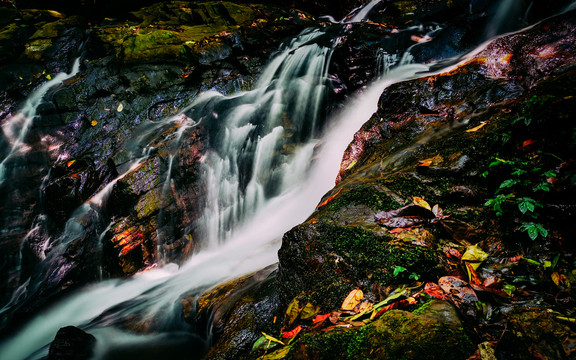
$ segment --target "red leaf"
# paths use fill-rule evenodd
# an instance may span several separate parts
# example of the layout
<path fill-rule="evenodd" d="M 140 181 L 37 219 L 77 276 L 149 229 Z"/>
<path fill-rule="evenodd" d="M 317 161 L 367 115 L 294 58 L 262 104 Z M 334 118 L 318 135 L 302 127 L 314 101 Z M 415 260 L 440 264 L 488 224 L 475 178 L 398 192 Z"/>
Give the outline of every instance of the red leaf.
<path fill-rule="evenodd" d="M 330 317 L 331 315 L 331 313 L 327 313 L 329 314 L 319 315 L 317 315 L 313 320 L 313 322 L 314 324 L 322 322 L 326 319 Z"/>
<path fill-rule="evenodd" d="M 431 282 L 427 283 L 424 288 L 424 291 L 431 296 L 442 300 L 446 298 L 445 295 L 444 291 L 436 284 Z"/>
<path fill-rule="evenodd" d="M 303 328 L 299 325 L 292 330 L 284 333 L 282 335 L 283 338 L 287 338 L 290 339 L 296 336 L 302 329 Z"/>
<path fill-rule="evenodd" d="M 446 250 L 446 255 L 449 257 L 454 257 L 460 259 L 461 259 L 462 255 L 457 249 L 452 248 L 448 250 Z"/>

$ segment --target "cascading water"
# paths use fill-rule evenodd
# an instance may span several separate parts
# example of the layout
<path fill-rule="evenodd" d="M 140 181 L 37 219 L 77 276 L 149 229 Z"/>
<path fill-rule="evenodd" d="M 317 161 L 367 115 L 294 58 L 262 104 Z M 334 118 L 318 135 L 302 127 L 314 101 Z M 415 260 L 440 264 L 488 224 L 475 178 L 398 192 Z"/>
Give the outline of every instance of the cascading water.
<path fill-rule="evenodd" d="M 182 336 L 182 332 L 194 330 L 180 318 L 177 307 L 183 294 L 197 296 L 211 286 L 227 279 L 261 269 L 277 261 L 277 252 L 282 234 L 304 219 L 313 211 L 321 196 L 333 186 L 343 153 L 355 132 L 376 109 L 377 100 L 384 89 L 394 83 L 419 76 L 429 75 L 431 65 L 403 64 L 388 68 L 388 72 L 347 105 L 346 110 L 323 135 L 321 150 L 317 151 L 320 129 L 328 63 L 333 49 L 322 41 L 326 34 L 317 30 L 306 30 L 274 58 L 263 73 L 255 90 L 230 97 L 209 93 L 198 98 L 179 116 L 168 120 L 186 119 L 185 127 L 201 124 L 207 128 L 210 138 L 210 149 L 203 158 L 206 184 L 208 190 L 206 211 L 200 221 L 207 240 L 204 248 L 180 267 L 170 264 L 141 273 L 128 280 L 106 280 L 73 293 L 29 321 L 10 337 L 0 343 L 0 359 L 40 359 L 59 328 L 69 325 L 78 325 L 98 338 L 95 358 L 104 358 L 110 353 L 137 343 L 161 341 L 173 336 L 180 345 L 202 347 L 197 337 Z M 77 219 L 91 210 L 97 210 L 114 184 L 148 157 L 146 151 L 135 155 L 124 171 L 74 214 L 67 233 L 78 235 Z M 152 323 L 150 331 L 159 335 L 132 335 L 122 331 L 119 325 L 128 318 L 137 323 Z M 169 187 L 173 161 L 171 157 L 163 187 Z M 175 134 L 174 147 L 178 144 L 184 130 Z M 158 130 L 159 125 L 149 128 L 147 134 Z M 349 21 L 360 21 L 356 14 Z M 372 1 L 370 5 L 374 6 L 380 1 Z"/>
<path fill-rule="evenodd" d="M 29 131 L 37 115 L 37 111 L 39 106 L 43 101 L 45 95 L 51 90 L 60 85 L 65 81 L 75 76 L 79 72 L 80 58 L 75 60 L 70 73 L 59 73 L 45 83 L 32 93 L 20 111 L 5 122 L 2 128 L 5 137 L 10 142 L 10 150 L 0 163 L 0 184 L 6 180 L 7 162 L 20 152 L 25 150 L 25 141 Z"/>

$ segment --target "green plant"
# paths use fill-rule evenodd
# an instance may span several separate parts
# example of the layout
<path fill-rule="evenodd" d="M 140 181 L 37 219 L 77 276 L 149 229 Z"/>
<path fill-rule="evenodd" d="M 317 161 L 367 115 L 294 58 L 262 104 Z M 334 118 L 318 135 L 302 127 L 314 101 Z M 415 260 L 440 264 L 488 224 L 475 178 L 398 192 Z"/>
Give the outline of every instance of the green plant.
<path fill-rule="evenodd" d="M 539 236 L 546 238 L 549 233 L 542 224 L 532 221 L 539 218 L 538 208 L 543 208 L 542 203 L 536 199 L 542 192 L 546 192 L 551 190 L 550 181 L 557 176 L 556 172 L 552 170 L 544 170 L 532 161 L 508 160 L 497 158 L 488 166 L 491 168 L 498 167 L 502 171 L 498 172 L 506 176 L 505 180 L 501 181 L 494 194 L 494 197 L 487 199 L 484 205 L 490 207 L 495 211 L 496 215 L 500 217 L 507 213 L 513 216 L 515 212 L 519 212 L 522 223 L 518 230 L 527 233 L 530 239 L 534 240 Z M 487 171 L 481 175 L 486 178 L 491 172 Z"/>

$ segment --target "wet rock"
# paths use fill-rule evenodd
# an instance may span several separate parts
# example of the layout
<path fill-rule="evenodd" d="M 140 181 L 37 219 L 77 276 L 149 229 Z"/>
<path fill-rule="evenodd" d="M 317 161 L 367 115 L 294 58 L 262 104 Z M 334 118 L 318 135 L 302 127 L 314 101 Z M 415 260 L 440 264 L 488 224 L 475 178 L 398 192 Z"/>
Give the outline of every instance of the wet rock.
<path fill-rule="evenodd" d="M 562 321 L 562 317 L 550 311 L 536 308 L 532 309 L 525 309 L 509 315 L 508 320 L 509 329 L 504 335 L 503 339 L 498 348 L 498 356 L 505 358 L 512 356 L 517 359 L 531 359 L 535 358 L 548 359 L 568 359 L 573 357 L 576 350 L 575 344 L 576 340 L 576 332 L 569 325 L 569 323 Z"/>
<path fill-rule="evenodd" d="M 276 281 L 275 266 L 271 266 L 254 274 L 220 285 L 215 289 L 208 291 L 198 299 L 198 307 L 196 319 L 191 319 L 199 326 L 199 330 L 208 329 L 213 337 L 214 344 L 204 359 L 233 359 L 248 358 L 254 342 L 262 335 L 260 331 L 271 332 L 277 331 L 279 324 L 273 319 L 281 315 L 276 288 Z M 190 319 L 190 312 L 186 317 Z"/>
<path fill-rule="evenodd" d="M 413 243 L 403 241 L 402 237 L 397 237 L 374 228 L 350 225 L 346 226 L 324 222 L 312 223 L 308 222 L 298 226 L 285 234 L 279 254 L 280 265 L 278 275 L 280 296 L 285 305 L 295 297 L 304 294 L 311 296 L 314 304 L 319 305 L 325 310 L 337 308 L 350 290 L 359 287 L 366 293 L 370 293 L 377 301 L 382 287 L 400 283 L 403 279 L 392 275 L 396 266 L 402 266 L 408 269 L 408 274 L 415 273 L 431 279 L 438 271 L 435 251 L 428 246 L 434 246 L 428 241 Z M 419 239 L 425 239 L 426 235 L 420 234 Z M 370 256 L 365 252 L 370 250 Z"/>
<path fill-rule="evenodd" d="M 94 347 L 96 343 L 96 338 L 92 335 L 74 326 L 70 326 L 59 329 L 49 348 L 48 360 L 75 360 L 88 359 L 92 357 Z"/>
<path fill-rule="evenodd" d="M 417 359 L 466 359 L 474 350 L 474 345 L 463 329 L 463 325 L 455 308 L 447 302 L 435 300 L 426 304 L 413 313 L 399 310 L 392 310 L 388 312 L 375 322 L 359 329 L 345 330 L 334 329 L 324 332 L 307 334 L 292 346 L 289 352 L 290 356 L 295 359 L 307 359 L 312 358 L 327 359 L 335 356 L 342 359 L 352 359 L 360 357 L 366 357 L 372 359 L 389 359 L 394 358 Z"/>

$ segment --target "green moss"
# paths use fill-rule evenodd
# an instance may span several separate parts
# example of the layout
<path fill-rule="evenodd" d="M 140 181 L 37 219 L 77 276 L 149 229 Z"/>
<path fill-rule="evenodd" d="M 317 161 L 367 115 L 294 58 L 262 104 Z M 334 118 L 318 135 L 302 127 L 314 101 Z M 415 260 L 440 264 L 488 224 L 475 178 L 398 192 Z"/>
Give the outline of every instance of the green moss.
<path fill-rule="evenodd" d="M 374 185 L 358 185 L 350 190 L 345 192 L 327 206 L 330 211 L 336 211 L 345 206 L 352 205 L 364 205 L 369 207 L 374 210 L 389 210 L 398 207 L 398 203 L 383 192 L 379 190 Z"/>
<path fill-rule="evenodd" d="M 386 283 L 400 282 L 401 278 L 393 276 L 393 271 L 396 266 L 402 266 L 407 269 L 409 273 L 430 274 L 435 265 L 435 257 L 430 249 L 421 246 L 401 247 L 393 246 L 387 242 L 393 238 L 388 236 L 379 236 L 360 227 L 340 227 L 325 223 L 320 223 L 318 229 L 334 252 L 342 256 L 349 265 L 356 271 L 359 278 L 367 278 L 377 282 Z"/>

